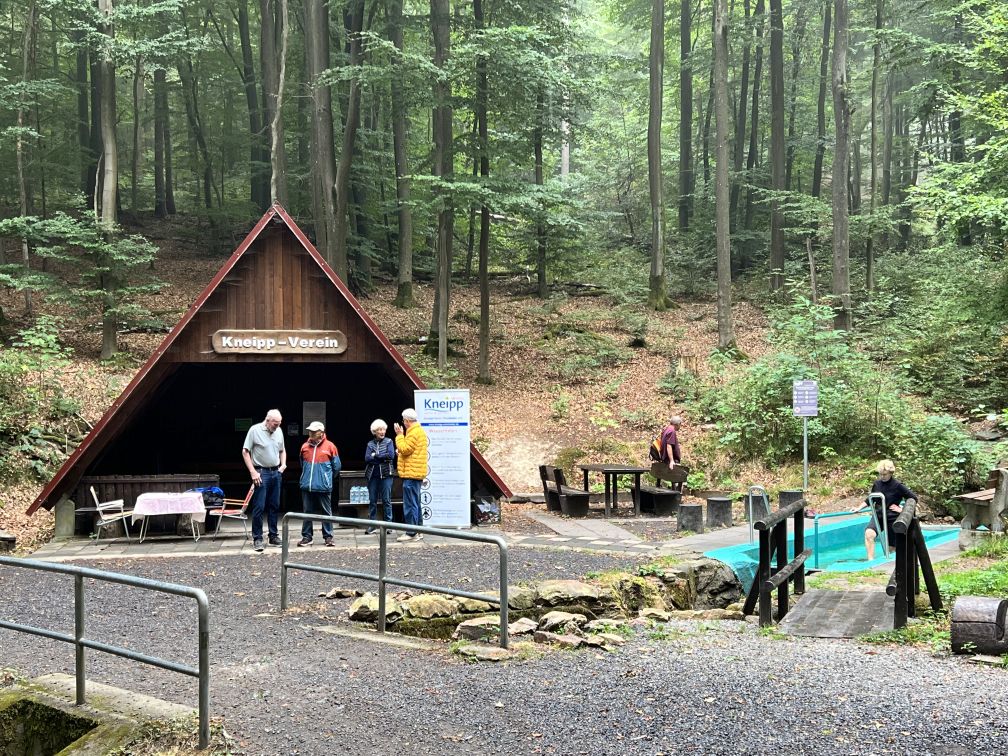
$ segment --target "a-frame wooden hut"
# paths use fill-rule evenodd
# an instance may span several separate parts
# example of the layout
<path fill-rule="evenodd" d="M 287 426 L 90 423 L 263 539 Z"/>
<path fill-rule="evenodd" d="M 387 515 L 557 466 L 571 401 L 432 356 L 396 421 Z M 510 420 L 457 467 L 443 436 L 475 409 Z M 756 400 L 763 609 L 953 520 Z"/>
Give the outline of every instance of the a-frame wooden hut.
<path fill-rule="evenodd" d="M 380 416 L 391 425 L 413 401 L 413 390 L 425 386 L 282 207 L 276 204 L 267 211 L 77 449 L 63 465 L 27 511 L 58 506 L 57 532 L 71 533 L 73 508 L 86 506 L 84 481 L 114 475 L 156 480 L 182 474 L 196 481 L 205 475 L 218 475 L 227 494 L 242 495 L 249 482 L 240 451 L 248 424 L 261 421 L 270 408 L 279 408 L 284 416 L 290 471 L 285 477 L 284 501 L 299 508 L 297 455 L 308 421 L 322 418 L 329 438 L 338 446 L 345 470 L 361 469 L 371 421 Z M 497 498 L 511 493 L 473 445 L 471 449 L 472 492 Z"/>

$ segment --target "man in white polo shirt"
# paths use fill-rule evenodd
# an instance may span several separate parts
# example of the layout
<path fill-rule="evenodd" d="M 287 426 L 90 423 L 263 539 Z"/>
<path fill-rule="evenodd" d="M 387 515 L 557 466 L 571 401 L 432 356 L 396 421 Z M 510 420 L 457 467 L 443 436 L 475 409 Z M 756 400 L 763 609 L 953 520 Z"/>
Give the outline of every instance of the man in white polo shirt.
<path fill-rule="evenodd" d="M 286 468 L 286 455 L 283 432 L 279 429 L 283 418 L 278 409 L 270 409 L 263 423 L 250 426 L 243 445 L 242 456 L 255 488 L 252 501 L 252 528 L 254 549 L 258 552 L 263 551 L 262 517 L 265 508 L 267 517 L 270 545 L 279 546 L 281 542 L 278 533 L 278 520 L 280 508 L 280 497 L 283 472 Z"/>

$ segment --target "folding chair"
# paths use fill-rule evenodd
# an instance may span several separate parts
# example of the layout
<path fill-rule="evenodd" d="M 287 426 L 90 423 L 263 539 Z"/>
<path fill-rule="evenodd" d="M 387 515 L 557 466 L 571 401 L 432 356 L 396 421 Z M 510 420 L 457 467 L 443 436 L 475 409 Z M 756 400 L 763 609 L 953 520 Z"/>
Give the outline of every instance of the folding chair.
<path fill-rule="evenodd" d="M 122 520 L 127 540 L 131 541 L 128 525 L 128 518 L 132 513 L 124 508 L 124 500 L 120 499 L 102 503 L 98 498 L 95 489 L 92 485 L 90 491 L 98 513 L 98 518 L 96 524 L 96 543 L 100 538 L 102 529 Z"/>
<path fill-rule="evenodd" d="M 240 520 L 243 524 L 245 531 L 245 540 L 249 539 L 247 510 L 253 496 L 255 489 L 255 485 L 251 485 L 244 500 L 231 498 L 224 498 L 222 506 L 212 508 L 207 510 L 208 515 L 218 517 L 218 521 L 213 538 L 215 541 L 218 534 L 222 523 L 225 518 Z"/>

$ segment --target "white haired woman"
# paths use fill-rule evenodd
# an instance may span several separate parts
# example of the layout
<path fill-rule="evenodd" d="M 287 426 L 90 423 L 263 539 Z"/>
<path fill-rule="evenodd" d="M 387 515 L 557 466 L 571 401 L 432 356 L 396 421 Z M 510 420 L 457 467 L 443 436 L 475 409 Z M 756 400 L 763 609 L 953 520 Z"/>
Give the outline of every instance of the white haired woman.
<path fill-rule="evenodd" d="M 892 527 L 902 511 L 902 502 L 907 501 L 916 501 L 918 497 L 915 493 L 900 481 L 894 477 L 895 469 L 894 463 L 887 459 L 879 462 L 876 469 L 879 477 L 872 486 L 871 493 L 880 493 L 884 496 L 885 504 L 883 508 L 876 507 L 876 518 L 865 529 L 865 544 L 868 561 L 874 560 L 875 552 L 875 541 L 878 536 L 877 527 L 881 526 L 881 518 L 885 516 L 889 547 L 895 545 L 895 536 Z M 870 498 L 865 501 L 871 505 Z"/>
<path fill-rule="evenodd" d="M 369 495 L 369 519 L 374 520 L 378 519 L 377 503 L 380 495 L 384 511 L 384 521 L 392 522 L 391 493 L 395 471 L 395 462 L 396 450 L 393 441 L 386 437 L 387 423 L 381 419 L 377 419 L 369 426 L 374 438 L 368 442 L 365 457 L 366 466 L 365 473 Z M 377 529 L 373 526 L 366 529 L 365 534 L 373 534 Z"/>

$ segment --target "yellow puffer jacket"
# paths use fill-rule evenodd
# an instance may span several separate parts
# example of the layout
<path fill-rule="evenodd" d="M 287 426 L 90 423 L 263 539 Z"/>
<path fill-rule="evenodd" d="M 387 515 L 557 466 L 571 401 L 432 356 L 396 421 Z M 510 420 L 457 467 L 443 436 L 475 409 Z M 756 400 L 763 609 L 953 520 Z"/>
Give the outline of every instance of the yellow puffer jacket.
<path fill-rule="evenodd" d="M 396 446 L 398 454 L 397 468 L 399 477 L 409 479 L 423 480 L 428 475 L 428 438 L 419 423 L 415 423 L 406 430 L 405 435 L 396 437 Z"/>

